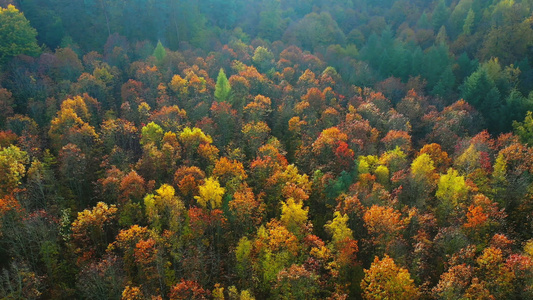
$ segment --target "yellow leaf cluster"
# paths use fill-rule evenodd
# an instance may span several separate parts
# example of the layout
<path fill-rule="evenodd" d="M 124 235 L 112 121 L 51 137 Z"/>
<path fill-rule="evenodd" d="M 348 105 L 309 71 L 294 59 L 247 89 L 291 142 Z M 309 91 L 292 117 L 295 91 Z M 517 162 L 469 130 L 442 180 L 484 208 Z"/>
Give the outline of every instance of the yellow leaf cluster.
<path fill-rule="evenodd" d="M 450 167 L 447 174 L 441 176 L 439 180 L 438 187 L 436 194 L 436 197 L 440 200 L 447 203 L 451 203 L 453 206 L 457 206 L 461 202 L 467 198 L 468 189 L 464 177 L 459 175 L 457 171 L 451 168 Z"/>
<path fill-rule="evenodd" d="M 431 180 L 435 175 L 435 169 L 433 161 L 428 154 L 425 153 L 420 155 L 414 159 L 411 165 L 411 172 L 415 179 L 421 179 Z"/>
<path fill-rule="evenodd" d="M 349 218 L 346 214 L 342 215 L 337 210 L 334 214 L 334 220 L 330 221 L 324 226 L 327 232 L 332 235 L 332 240 L 334 243 L 342 241 L 346 239 L 346 238 L 353 239 L 352 230 L 348 227 L 347 223 Z"/>
<path fill-rule="evenodd" d="M 295 202 L 294 198 L 290 198 L 285 202 L 281 202 L 282 206 L 281 211 L 282 211 L 281 216 L 281 223 L 286 227 L 293 233 L 298 232 L 306 223 L 308 219 L 308 214 L 309 208 L 303 208 L 303 202 Z"/>
<path fill-rule="evenodd" d="M 175 194 L 175 189 L 171 186 L 167 184 L 163 184 L 160 188 L 156 190 L 156 194 L 150 194 L 145 197 L 144 201 L 148 218 L 154 228 L 161 230 L 169 222 L 168 226 L 171 230 L 175 231 L 179 225 L 178 219 L 184 209 L 184 205 Z"/>
<path fill-rule="evenodd" d="M 198 202 L 198 204 L 204 208 L 207 208 L 209 203 L 211 209 L 221 208 L 222 202 L 222 198 L 225 192 L 225 188 L 221 187 L 217 179 L 209 177 L 205 181 L 203 185 L 199 187 L 199 195 L 194 197 Z"/>
<path fill-rule="evenodd" d="M 186 145 L 194 145 L 198 146 L 201 143 L 206 143 L 210 144 L 213 142 L 212 138 L 208 135 L 207 135 L 199 128 L 194 127 L 194 128 L 187 127 L 183 129 L 183 131 L 179 134 L 179 138 L 182 143 Z"/>
<path fill-rule="evenodd" d="M 188 84 L 187 80 L 183 78 L 179 75 L 174 75 L 169 85 L 172 91 L 176 93 L 180 96 L 186 96 L 188 93 Z"/>

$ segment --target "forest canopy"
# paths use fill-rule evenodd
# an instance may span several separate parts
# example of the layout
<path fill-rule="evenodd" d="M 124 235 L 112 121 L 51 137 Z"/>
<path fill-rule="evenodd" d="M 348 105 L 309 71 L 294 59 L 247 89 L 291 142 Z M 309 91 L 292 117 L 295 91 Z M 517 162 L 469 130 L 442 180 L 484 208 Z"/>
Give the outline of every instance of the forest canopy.
<path fill-rule="evenodd" d="M 533 30 L 533 0 L 381 0 L 276 0 L 134 1 L 0 0 L 0 299 L 510 299 L 533 299 L 533 147 Z"/>

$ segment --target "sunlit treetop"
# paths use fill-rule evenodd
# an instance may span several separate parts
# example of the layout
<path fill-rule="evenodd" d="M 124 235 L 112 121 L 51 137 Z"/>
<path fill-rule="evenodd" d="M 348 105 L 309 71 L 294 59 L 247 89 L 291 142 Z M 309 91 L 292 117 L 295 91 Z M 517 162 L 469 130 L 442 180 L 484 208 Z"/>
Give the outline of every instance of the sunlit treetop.
<path fill-rule="evenodd" d="M 38 32 L 31 26 L 29 21 L 25 17 L 23 13 L 19 11 L 16 7 L 9 4 L 7 8 L 0 8 L 0 62 L 4 62 L 10 58 L 22 54 L 33 56 L 35 56 L 39 54 L 41 50 L 37 43 L 36 37 Z"/>

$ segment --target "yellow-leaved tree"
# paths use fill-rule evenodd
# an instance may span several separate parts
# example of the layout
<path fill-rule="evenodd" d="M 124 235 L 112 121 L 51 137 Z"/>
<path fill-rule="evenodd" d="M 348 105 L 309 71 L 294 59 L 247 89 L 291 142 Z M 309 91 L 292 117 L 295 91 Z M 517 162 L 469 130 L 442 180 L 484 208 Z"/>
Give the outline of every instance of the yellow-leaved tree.
<path fill-rule="evenodd" d="M 26 172 L 26 165 L 29 160 L 27 153 L 16 146 L 12 145 L 6 148 L 0 149 L 0 175 L 0 197 L 1 197 L 10 193 L 19 185 L 21 180 L 24 176 Z"/>
<path fill-rule="evenodd" d="M 411 201 L 415 203 L 418 208 L 423 208 L 425 205 L 435 187 L 435 183 L 438 176 L 435 170 L 434 163 L 429 154 L 424 153 L 415 158 L 411 164 L 410 189 L 408 194 L 411 199 Z"/>
<path fill-rule="evenodd" d="M 332 241 L 335 243 L 345 240 L 346 238 L 353 239 L 352 231 L 347 225 L 348 220 L 349 218 L 346 214 L 342 215 L 337 210 L 334 214 L 334 219 L 326 224 L 324 227 L 327 232 L 332 235 Z"/>
<path fill-rule="evenodd" d="M 296 201 L 292 198 L 288 198 L 286 202 L 281 201 L 281 223 L 290 231 L 295 234 L 299 233 L 305 225 L 308 219 L 308 214 L 309 208 L 303 208 L 303 202 L 299 201 Z"/>
<path fill-rule="evenodd" d="M 437 217 L 440 222 L 447 223 L 452 215 L 455 209 L 462 204 L 467 199 L 468 193 L 468 187 L 466 184 L 464 176 L 459 176 L 459 173 L 455 169 L 450 168 L 447 173 L 441 176 L 438 183 L 438 187 L 435 195 L 439 201 L 437 208 Z"/>
<path fill-rule="evenodd" d="M 221 187 L 217 179 L 209 177 L 205 181 L 203 185 L 199 187 L 199 195 L 194 197 L 198 202 L 198 204 L 204 208 L 208 208 L 208 204 L 211 209 L 221 208 L 222 204 L 222 198 L 225 192 L 225 188 Z"/>
<path fill-rule="evenodd" d="M 163 184 L 160 188 L 156 190 L 156 194 L 149 194 L 144 198 L 144 202 L 146 209 L 146 215 L 153 228 L 160 231 L 162 230 L 169 229 L 173 231 L 178 231 L 180 223 L 180 217 L 185 209 L 184 205 L 180 199 L 175 194 L 175 189 L 171 186 L 167 184 Z"/>

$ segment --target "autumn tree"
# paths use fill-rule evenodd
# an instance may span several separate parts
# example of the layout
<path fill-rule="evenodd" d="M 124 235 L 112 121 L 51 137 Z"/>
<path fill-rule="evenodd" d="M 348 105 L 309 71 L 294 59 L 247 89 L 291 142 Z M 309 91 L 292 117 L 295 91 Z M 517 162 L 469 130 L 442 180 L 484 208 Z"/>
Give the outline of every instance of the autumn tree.
<path fill-rule="evenodd" d="M 347 143 L 349 137 L 337 127 L 332 127 L 323 130 L 312 145 L 312 150 L 316 157 L 318 166 L 324 166 L 324 170 L 339 172 L 343 170 L 349 171 L 353 167 L 354 151 L 350 149 Z M 334 156 L 335 160 L 331 160 Z"/>
<path fill-rule="evenodd" d="M 451 160 L 446 152 L 442 150 L 440 145 L 435 143 L 425 145 L 420 149 L 419 154 L 428 154 L 433 162 L 436 170 L 442 173 L 447 170 L 450 164 L 451 164 Z"/>
<path fill-rule="evenodd" d="M 248 104 L 244 107 L 244 113 L 248 120 L 257 122 L 258 121 L 264 121 L 265 119 L 272 110 L 271 106 L 272 102 L 270 98 L 261 95 L 257 95 L 253 100 L 253 101 Z"/>
<path fill-rule="evenodd" d="M 289 267 L 279 272 L 277 276 L 277 280 L 276 284 L 273 288 L 273 294 L 282 299 L 309 299 L 316 298 L 320 291 L 318 279 L 318 275 L 313 273 L 314 272 L 305 269 L 305 267 L 293 264 Z"/>
<path fill-rule="evenodd" d="M 16 146 L 12 145 L 8 147 L 0 149 L 0 170 L 3 175 L 0 180 L 0 197 L 7 195 L 13 192 L 21 183 L 21 179 L 25 176 L 26 170 L 26 165 L 28 164 L 29 160 L 27 153 Z"/>
<path fill-rule="evenodd" d="M 401 267 L 397 266 L 393 259 L 386 255 L 381 260 L 376 256 L 369 270 L 364 269 L 365 276 L 361 283 L 361 287 L 363 290 L 363 297 L 366 299 L 387 298 L 394 299 L 416 299 L 420 297 L 419 291 L 407 270 Z"/>
<path fill-rule="evenodd" d="M 221 187 L 217 179 L 215 179 L 210 177 L 205 179 L 204 185 L 199 186 L 199 195 L 194 197 L 197 201 L 200 206 L 204 208 L 208 208 L 213 209 L 220 208 L 222 205 L 222 197 L 225 192 L 225 188 Z"/>
<path fill-rule="evenodd" d="M 270 290 L 270 287 L 275 281 L 279 272 L 293 264 L 298 255 L 300 248 L 298 238 L 285 227 L 278 220 L 272 220 L 265 226 L 259 227 L 255 241 L 251 243 L 244 237 L 240 241 L 236 251 L 237 266 L 244 270 L 249 268 L 245 265 L 252 263 L 252 271 L 260 277 L 260 283 L 258 287 L 261 291 L 266 292 Z M 257 252 L 255 258 L 250 255 Z"/>
<path fill-rule="evenodd" d="M 114 234 L 113 225 L 116 218 L 117 209 L 115 205 L 108 205 L 100 201 L 96 206 L 91 209 L 87 209 L 78 213 L 77 219 L 72 224 L 72 237 L 78 256 L 78 263 L 82 264 L 87 261 L 93 259 L 102 255 L 110 241 L 112 241 Z"/>
<path fill-rule="evenodd" d="M 280 220 L 283 225 L 289 230 L 295 234 L 298 234 L 302 232 L 307 222 L 308 218 L 308 212 L 309 208 L 303 208 L 303 202 L 297 203 L 293 198 L 289 198 L 286 202 L 281 202 L 281 215 Z"/>
<path fill-rule="evenodd" d="M 440 221 L 445 223 L 449 221 L 455 208 L 461 206 L 468 196 L 468 187 L 463 176 L 459 176 L 458 172 L 451 167 L 446 174 L 442 175 L 439 179 L 437 190 L 435 195 L 439 201 L 437 212 L 437 215 Z"/>
<path fill-rule="evenodd" d="M 238 161 L 234 160 L 230 160 L 226 157 L 221 157 L 215 164 L 212 175 L 218 179 L 222 185 L 227 187 L 229 192 L 233 192 L 248 176 L 246 172 L 242 163 Z"/>
<path fill-rule="evenodd" d="M 418 208 L 423 208 L 429 198 L 430 194 L 436 186 L 436 181 L 438 177 L 436 173 L 433 161 L 428 154 L 425 153 L 420 155 L 414 159 L 411 165 L 411 172 L 409 180 L 410 182 L 410 191 L 411 195 L 405 195 L 408 197 L 414 197 L 410 200 L 415 202 Z"/>
<path fill-rule="evenodd" d="M 184 196 L 192 199 L 191 195 L 192 196 L 196 196 L 198 193 L 198 187 L 202 184 L 205 174 L 202 170 L 197 167 L 193 166 L 189 167 L 185 166 L 181 166 L 175 171 L 173 184 L 178 187 L 179 192 Z"/>
<path fill-rule="evenodd" d="M 414 212 L 411 212 L 407 218 L 402 218 L 400 212 L 391 207 L 386 207 L 374 205 L 363 214 L 364 225 L 372 237 L 372 243 L 377 246 L 379 252 L 383 253 L 390 249 L 391 243 L 400 241 L 402 237 L 402 231 L 409 223 Z"/>
<path fill-rule="evenodd" d="M 198 282 L 186 280 L 182 279 L 182 280 L 171 288 L 169 296 L 169 299 L 174 300 L 196 299 L 201 300 L 205 299 L 209 299 L 210 294 L 211 294 L 209 290 L 204 290 Z"/>
<path fill-rule="evenodd" d="M 210 136 L 205 134 L 200 128 L 195 128 L 186 127 L 179 133 L 178 138 L 184 148 L 185 159 L 190 163 L 194 161 L 194 159 L 198 157 L 198 152 L 201 145 L 212 144 L 213 140 Z"/>
<path fill-rule="evenodd" d="M 244 137 L 247 141 L 247 145 L 246 150 L 252 158 L 255 153 L 266 141 L 269 136 L 271 130 L 267 123 L 262 121 L 257 122 L 251 122 L 243 125 L 242 129 L 242 133 Z"/>
<path fill-rule="evenodd" d="M 123 119 L 109 119 L 104 121 L 101 125 L 100 137 L 106 150 L 110 152 L 116 147 L 118 147 L 123 151 L 134 151 L 138 150 L 139 142 L 138 134 L 138 130 L 133 123 L 127 120 Z"/>
<path fill-rule="evenodd" d="M 164 183 L 159 189 L 157 189 L 155 194 L 148 194 L 144 199 L 144 204 L 148 221 L 150 222 L 153 229 L 159 232 L 166 229 L 169 229 L 176 233 L 180 229 L 181 223 L 185 209 L 181 200 L 175 195 L 175 191 L 173 187 Z"/>
<path fill-rule="evenodd" d="M 349 218 L 347 214 L 343 214 L 339 211 L 335 211 L 333 220 L 328 221 L 324 227 L 327 233 L 332 236 L 331 244 L 330 242 L 327 247 L 317 247 L 315 250 L 311 249 L 311 253 L 318 257 L 327 258 L 329 252 L 331 252 L 333 260 L 328 267 L 332 276 L 340 286 L 341 291 L 347 292 L 345 289 L 352 285 L 358 284 L 353 279 L 354 267 L 358 264 L 356 256 L 359 250 L 357 241 L 353 237 L 353 232 L 348 226 Z M 342 287 L 343 283 L 347 286 Z"/>
<path fill-rule="evenodd" d="M 265 213 L 265 206 L 261 198 L 255 195 L 250 187 L 243 185 L 234 193 L 232 198 L 228 204 L 230 211 L 229 221 L 233 224 L 235 233 L 240 236 L 244 233 L 250 233 L 254 231 L 256 226 L 259 226 L 263 220 Z"/>
<path fill-rule="evenodd" d="M 85 121 L 77 114 L 75 110 L 67 105 L 65 104 L 57 114 L 56 118 L 53 119 L 48 133 L 52 141 L 53 146 L 58 149 L 67 144 L 70 143 L 77 145 L 86 154 L 92 147 L 98 138 L 95 128 Z M 88 111 L 83 108 L 84 104 L 78 102 L 82 111 Z"/>

